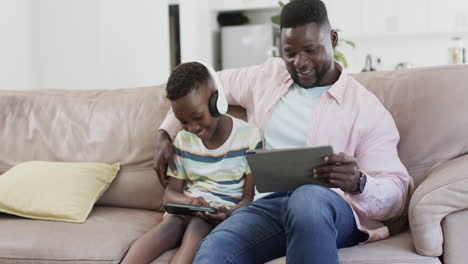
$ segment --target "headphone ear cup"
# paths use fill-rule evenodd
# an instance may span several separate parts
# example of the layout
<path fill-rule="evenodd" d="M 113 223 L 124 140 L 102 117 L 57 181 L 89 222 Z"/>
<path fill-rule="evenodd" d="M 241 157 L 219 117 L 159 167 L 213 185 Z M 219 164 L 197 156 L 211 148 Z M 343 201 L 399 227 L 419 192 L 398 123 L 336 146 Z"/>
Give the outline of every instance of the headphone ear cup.
<path fill-rule="evenodd" d="M 209 108 L 210 112 L 213 117 L 217 117 L 221 115 L 220 114 L 217 107 L 218 93 L 219 92 L 214 92 L 216 93 L 212 94 L 209 100 Z"/>

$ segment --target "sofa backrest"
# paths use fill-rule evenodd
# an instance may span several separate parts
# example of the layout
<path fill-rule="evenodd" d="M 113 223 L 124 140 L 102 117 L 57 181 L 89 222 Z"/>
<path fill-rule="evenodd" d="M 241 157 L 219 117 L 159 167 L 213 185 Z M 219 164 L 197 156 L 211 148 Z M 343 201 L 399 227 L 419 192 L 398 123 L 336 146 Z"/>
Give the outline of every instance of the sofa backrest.
<path fill-rule="evenodd" d="M 85 91 L 74 90 L 8 91 L 0 91 L 0 173 L 4 172 L 17 163 L 32 160 L 45 160 L 49 161 L 121 163 L 121 170 L 111 186 L 97 203 L 107 205 L 148 209 L 160 209 L 163 192 L 152 166 L 154 151 L 154 141 L 157 129 L 168 111 L 169 106 L 163 86 L 115 90 Z"/>
<path fill-rule="evenodd" d="M 165 98 L 164 86 L 115 90 L 83 91 L 74 90 L 8 91 L 0 91 L 0 175 L 17 163 L 32 160 L 45 160 L 52 161 L 121 163 L 121 171 L 108 190 L 97 203 L 105 205 L 147 209 L 161 209 L 161 204 L 163 191 L 153 169 L 154 141 L 157 130 L 169 108 L 169 103 Z M 389 72 L 361 73 L 353 76 L 377 96 L 393 116 L 400 132 L 399 155 L 417 184 L 421 182 L 430 170 L 445 162 L 468 152 L 468 118 L 464 117 L 468 110 L 468 66 L 443 66 L 445 67 L 423 68 Z M 229 113 L 245 120 L 245 112 L 239 107 L 230 107 Z"/>
<path fill-rule="evenodd" d="M 361 73 L 354 76 L 357 80 L 376 95 L 393 116 L 400 133 L 400 141 L 398 147 L 400 157 L 417 185 L 422 182 L 429 172 L 435 167 L 461 155 L 468 153 L 468 119 L 466 115 L 468 111 L 468 65 L 462 66 L 446 66 L 426 68 L 418 68 L 406 70 L 387 72 L 377 72 Z"/>

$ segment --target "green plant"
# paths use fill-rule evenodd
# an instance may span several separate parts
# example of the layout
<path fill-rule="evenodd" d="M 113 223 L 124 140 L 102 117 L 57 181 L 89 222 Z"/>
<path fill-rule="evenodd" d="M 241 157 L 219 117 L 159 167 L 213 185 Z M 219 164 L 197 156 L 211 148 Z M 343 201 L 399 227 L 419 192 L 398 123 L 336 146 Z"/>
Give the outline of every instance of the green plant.
<path fill-rule="evenodd" d="M 354 42 L 340 38 L 334 50 L 334 59 L 341 62 L 346 69 L 348 65 L 348 64 L 347 60 L 345 56 L 342 52 L 338 50 L 338 47 L 344 43 L 352 47 L 353 48 L 357 47 L 356 46 Z M 340 32 L 340 29 L 335 29 L 336 32 Z"/>
<path fill-rule="evenodd" d="M 280 14 L 273 16 L 271 18 L 272 23 L 278 25 L 280 25 Z M 280 1 L 278 3 L 281 9 L 282 8 L 283 8 L 285 4 Z"/>
<path fill-rule="evenodd" d="M 346 44 L 354 48 L 356 47 L 355 43 L 351 41 L 339 38 L 337 45 L 334 50 L 334 59 L 337 61 L 341 62 L 346 69 L 348 65 L 347 59 L 343 53 L 337 49 L 344 44 Z M 280 14 L 271 17 L 271 22 L 274 24 L 279 25 L 280 23 Z M 284 7 L 285 4 L 279 0 L 278 5 L 279 3 L 280 8 Z M 342 31 L 339 29 L 335 29 L 336 33 Z"/>

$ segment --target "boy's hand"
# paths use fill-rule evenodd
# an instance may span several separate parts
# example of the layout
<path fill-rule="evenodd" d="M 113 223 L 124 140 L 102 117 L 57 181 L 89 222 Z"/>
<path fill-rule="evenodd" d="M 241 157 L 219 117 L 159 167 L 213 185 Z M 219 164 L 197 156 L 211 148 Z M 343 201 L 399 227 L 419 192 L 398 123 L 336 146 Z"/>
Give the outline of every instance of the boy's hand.
<path fill-rule="evenodd" d="M 199 197 L 193 197 L 190 202 L 189 204 L 193 205 L 200 206 L 210 207 L 210 204 L 203 199 L 205 198 Z"/>
<path fill-rule="evenodd" d="M 217 209 L 217 213 L 215 214 L 210 213 L 206 212 L 204 213 L 200 213 L 201 215 L 200 217 L 204 219 L 208 222 L 212 224 L 217 225 L 229 217 L 231 213 L 230 210 L 223 206 L 212 206 L 212 207 Z"/>
<path fill-rule="evenodd" d="M 171 139 L 165 130 L 160 130 L 158 133 L 155 144 L 156 146 L 154 155 L 153 168 L 156 172 L 159 180 L 163 187 L 167 187 L 166 186 L 168 182 L 167 169 L 168 165 L 176 177 L 178 173 L 174 160 L 174 152 Z"/>

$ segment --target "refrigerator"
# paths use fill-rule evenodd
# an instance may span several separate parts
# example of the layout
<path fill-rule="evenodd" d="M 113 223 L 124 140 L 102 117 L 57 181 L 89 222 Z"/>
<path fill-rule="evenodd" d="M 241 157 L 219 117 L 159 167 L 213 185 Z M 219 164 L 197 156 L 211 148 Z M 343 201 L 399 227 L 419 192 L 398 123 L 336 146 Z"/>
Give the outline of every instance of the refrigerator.
<path fill-rule="evenodd" d="M 223 69 L 237 68 L 259 64 L 264 62 L 267 58 L 280 56 L 280 31 L 278 27 L 271 24 L 258 24 L 234 26 L 227 26 L 221 27 L 221 65 Z"/>

